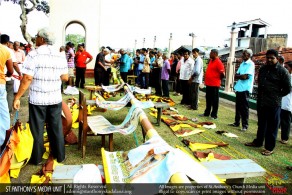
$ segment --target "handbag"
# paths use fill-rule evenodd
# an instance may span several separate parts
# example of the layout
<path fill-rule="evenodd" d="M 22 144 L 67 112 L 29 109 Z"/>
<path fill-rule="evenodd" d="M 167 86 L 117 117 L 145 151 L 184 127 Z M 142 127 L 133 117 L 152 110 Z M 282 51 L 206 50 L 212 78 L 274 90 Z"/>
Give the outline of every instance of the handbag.
<path fill-rule="evenodd" d="M 28 162 L 31 156 L 33 147 L 33 137 L 30 130 L 29 123 L 26 123 L 24 127 L 22 125 L 17 119 L 16 126 L 15 124 L 14 128 L 15 131 L 19 141 L 14 149 L 14 153 L 11 160 L 10 172 L 10 176 L 17 179 L 21 168 L 25 166 Z M 16 111 L 16 116 L 18 119 L 18 111 Z"/>
<path fill-rule="evenodd" d="M 9 169 L 10 169 L 13 156 L 14 156 L 14 152 L 16 147 L 20 140 L 16 132 L 16 130 L 20 124 L 20 123 L 18 120 L 18 112 L 17 110 L 15 115 L 14 122 L 14 126 L 13 126 L 8 130 L 6 130 L 6 134 L 5 139 L 3 143 L 0 148 L 0 183 L 10 183 Z"/>

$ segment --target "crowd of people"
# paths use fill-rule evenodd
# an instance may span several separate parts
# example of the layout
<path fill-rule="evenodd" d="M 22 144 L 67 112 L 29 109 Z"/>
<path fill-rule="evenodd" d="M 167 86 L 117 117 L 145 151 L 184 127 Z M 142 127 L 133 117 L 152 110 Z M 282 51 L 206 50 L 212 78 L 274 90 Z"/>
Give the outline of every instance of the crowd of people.
<path fill-rule="evenodd" d="M 35 164 L 41 163 L 42 155 L 44 151 L 43 142 L 44 123 L 47 122 L 47 128 L 52 154 L 61 163 L 65 158 L 64 140 L 62 135 L 61 110 L 62 95 L 60 86 L 70 78 L 76 76 L 75 87 L 84 88 L 87 64 L 94 60 L 92 56 L 85 48 L 85 43 L 79 43 L 75 53 L 74 44 L 69 42 L 57 52 L 53 50 L 54 36 L 47 28 L 42 28 L 36 36 L 36 48 L 28 53 L 22 49 L 17 41 L 13 43 L 13 49 L 9 49 L 10 41 L 8 35 L 1 35 L 0 56 L 0 146 L 5 138 L 5 132 L 10 126 L 10 114 L 13 109 L 20 109 L 20 98 L 29 88 L 29 122 L 34 141 L 33 151 L 31 161 Z M 218 120 L 219 98 L 219 92 L 221 81 L 225 76 L 225 68 L 218 55 L 218 49 L 211 49 L 209 61 L 204 72 L 204 63 L 200 55 L 200 51 L 197 47 L 190 51 L 186 50 L 180 53 L 164 53 L 156 48 L 147 48 L 137 49 L 134 55 L 121 48 L 118 52 L 109 47 L 102 47 L 95 60 L 94 69 L 94 84 L 108 86 L 113 76 L 113 69 L 117 71 L 123 81 L 127 83 L 128 74 L 136 77 L 135 84 L 141 88 L 153 87 L 155 96 L 170 97 L 169 90 L 169 81 L 174 82 L 175 95 L 182 96 L 180 104 L 191 110 L 198 110 L 199 96 L 199 86 L 204 83 L 206 87 L 206 107 L 204 113 L 198 116 L 209 117 L 213 120 Z M 281 127 L 281 143 L 286 144 L 289 138 L 292 107 L 291 101 L 292 97 L 291 86 L 292 61 L 285 62 L 283 66 L 280 62 L 282 58 L 276 50 L 271 49 L 266 52 L 266 64 L 260 68 L 258 76 L 258 97 L 257 101 L 258 123 L 257 137 L 252 141 L 244 145 L 252 147 L 260 147 L 265 143 L 262 154 L 267 156 L 273 154 L 279 127 Z M 249 97 L 252 92 L 255 72 L 255 66 L 252 60 L 253 53 L 251 49 L 244 49 L 242 55 L 242 61 L 235 75 L 236 82 L 234 89 L 236 95 L 235 118 L 234 122 L 228 125 L 239 128 L 241 120 L 242 127 L 241 131 L 248 131 L 249 109 Z"/>

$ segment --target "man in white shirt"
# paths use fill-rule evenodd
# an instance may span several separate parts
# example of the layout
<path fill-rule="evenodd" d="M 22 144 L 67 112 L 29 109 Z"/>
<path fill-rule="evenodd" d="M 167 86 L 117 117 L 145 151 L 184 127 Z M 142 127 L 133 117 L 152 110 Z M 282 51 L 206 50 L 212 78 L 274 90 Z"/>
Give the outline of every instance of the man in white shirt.
<path fill-rule="evenodd" d="M 190 94 L 189 89 L 190 91 L 190 86 L 188 82 L 191 77 L 192 71 L 193 71 L 194 61 L 191 57 L 190 59 L 190 51 L 185 51 L 183 54 L 184 58 L 181 62 L 180 73 L 180 79 L 182 92 L 183 96 L 181 102 L 181 104 L 188 105 L 190 105 L 191 101 L 190 100 Z"/>
<path fill-rule="evenodd" d="M 199 50 L 198 48 L 194 48 L 192 51 L 193 56 L 195 61 L 194 62 L 194 66 L 192 72 L 190 80 L 189 78 L 190 90 L 190 100 L 191 102 L 190 109 L 195 110 L 199 109 L 198 108 L 198 103 L 199 89 L 199 85 L 202 84 L 203 76 L 203 61 L 199 55 Z"/>
<path fill-rule="evenodd" d="M 16 57 L 17 62 L 19 70 L 20 73 L 21 71 L 22 65 L 25 59 L 25 54 L 23 50 L 21 49 L 20 48 L 20 42 L 16 41 L 15 41 L 13 45 L 15 57 Z M 17 93 L 18 92 L 19 84 L 20 86 L 20 81 L 22 77 L 20 76 L 16 78 L 12 78 L 14 79 L 14 93 Z M 15 74 L 18 72 L 14 71 L 14 75 Z"/>
<path fill-rule="evenodd" d="M 28 54 L 24 63 L 22 72 L 24 75 L 20 85 L 19 90 L 14 99 L 14 108 L 18 110 L 20 107 L 20 98 L 29 87 L 29 124 L 34 140 L 33 149 L 31 157 L 31 162 L 37 165 L 42 163 L 42 156 L 45 151 L 43 135 L 45 122 L 47 123 L 47 131 L 50 143 L 51 153 L 58 162 L 64 161 L 65 157 L 65 151 L 64 140 L 61 117 L 62 107 L 61 82 L 64 81 L 68 81 L 68 68 L 65 55 L 60 55 L 60 52 L 56 50 L 51 46 L 54 42 L 54 35 L 47 28 L 43 28 L 36 34 L 36 43 L 37 49 L 32 51 Z"/>

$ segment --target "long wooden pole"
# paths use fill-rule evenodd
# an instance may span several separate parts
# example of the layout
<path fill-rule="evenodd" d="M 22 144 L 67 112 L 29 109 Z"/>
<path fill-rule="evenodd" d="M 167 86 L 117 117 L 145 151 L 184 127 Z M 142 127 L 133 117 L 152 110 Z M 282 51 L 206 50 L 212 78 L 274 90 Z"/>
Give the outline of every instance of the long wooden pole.
<path fill-rule="evenodd" d="M 156 135 L 159 135 L 157 131 L 156 131 L 146 115 L 147 114 L 145 114 L 140 117 L 140 122 L 143 128 L 143 130 L 147 137 L 150 138 Z M 181 173 L 176 173 L 170 178 L 170 182 L 173 183 L 191 183 L 191 182 L 185 174 Z M 129 95 L 131 99 L 131 104 L 135 105 L 138 101 L 127 86 L 124 87 L 125 90 Z"/>

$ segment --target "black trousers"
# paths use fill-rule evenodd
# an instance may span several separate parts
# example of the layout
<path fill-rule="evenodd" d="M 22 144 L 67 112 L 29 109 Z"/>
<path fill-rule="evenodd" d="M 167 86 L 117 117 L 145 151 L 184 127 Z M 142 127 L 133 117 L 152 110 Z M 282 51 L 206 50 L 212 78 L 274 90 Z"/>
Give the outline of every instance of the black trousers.
<path fill-rule="evenodd" d="M 280 113 L 281 121 L 280 119 L 281 123 L 280 121 L 281 127 L 281 139 L 285 141 L 287 141 L 289 138 L 290 131 L 291 125 L 291 111 L 289 111 L 281 109 L 281 115 Z"/>
<path fill-rule="evenodd" d="M 109 68 L 104 72 L 103 81 L 103 85 L 105 86 L 109 86 L 110 77 L 111 73 L 111 68 Z"/>
<path fill-rule="evenodd" d="M 266 107 L 260 107 L 257 109 L 258 117 L 258 125 L 257 136 L 255 140 L 252 142 L 259 146 L 262 146 L 264 141 L 265 141 L 265 149 L 271 151 L 275 148 L 278 129 L 280 122 L 280 118 L 281 108 L 279 107 L 274 108 Z"/>
<path fill-rule="evenodd" d="M 163 97 L 169 97 L 169 90 L 168 86 L 169 82 L 168 80 L 160 80 L 162 81 L 162 85 Z"/>
<path fill-rule="evenodd" d="M 154 82 L 155 78 L 153 76 L 153 69 L 152 69 L 149 74 L 149 86 L 151 87 L 155 87 L 154 84 L 155 80 Z"/>
<path fill-rule="evenodd" d="M 76 75 L 75 86 L 77 87 L 84 88 L 85 80 L 85 74 L 86 68 L 82 68 L 76 67 Z"/>
<path fill-rule="evenodd" d="M 244 128 L 248 128 L 249 110 L 249 93 L 248 91 L 244 91 L 242 92 L 236 92 L 236 107 L 235 112 L 236 110 L 235 119 L 235 124 L 238 125 L 240 124 L 240 118 L 242 121 L 242 127 Z"/>
<path fill-rule="evenodd" d="M 179 77 L 181 75 L 177 74 L 176 81 L 176 88 L 175 89 L 176 93 L 181 93 L 181 83 Z"/>
<path fill-rule="evenodd" d="M 127 84 L 127 78 L 128 72 L 120 72 L 120 75 L 121 77 L 125 84 L 126 82 Z"/>
<path fill-rule="evenodd" d="M 31 158 L 31 163 L 37 164 L 41 162 L 44 151 L 45 152 L 43 135 L 45 122 L 47 123 L 47 133 L 49 138 L 51 153 L 53 157 L 57 159 L 58 162 L 62 162 L 65 158 L 65 153 L 64 138 L 63 134 L 61 117 L 62 107 L 62 103 L 44 106 L 29 104 L 29 121 L 30 129 L 34 139 L 33 148 Z"/>
<path fill-rule="evenodd" d="M 173 91 L 176 91 L 177 81 L 176 81 L 177 79 L 176 75 L 174 76 L 170 76 L 169 81 L 173 81 Z"/>
<path fill-rule="evenodd" d="M 216 118 L 217 118 L 219 103 L 219 87 L 210 86 L 206 86 L 206 108 L 204 114 L 205 116 L 209 116 L 211 112 L 211 117 Z M 212 113 L 211 111 L 212 109 Z"/>
<path fill-rule="evenodd" d="M 155 89 L 155 95 L 162 96 L 161 81 L 161 68 L 154 68 L 153 71 L 153 82 Z"/>
<path fill-rule="evenodd" d="M 98 68 L 94 70 L 94 74 L 95 86 L 99 85 L 100 87 L 102 83 L 103 85 L 104 76 L 106 71 L 102 68 Z"/>
<path fill-rule="evenodd" d="M 190 105 L 190 94 L 189 89 L 190 91 L 190 85 L 188 84 L 188 80 L 180 80 L 182 93 L 182 97 L 181 104 L 185 104 Z"/>
<path fill-rule="evenodd" d="M 190 86 L 190 92 L 189 90 L 190 96 L 190 102 L 191 108 L 197 110 L 198 108 L 198 103 L 199 87 L 199 83 L 193 82 L 192 82 Z"/>

